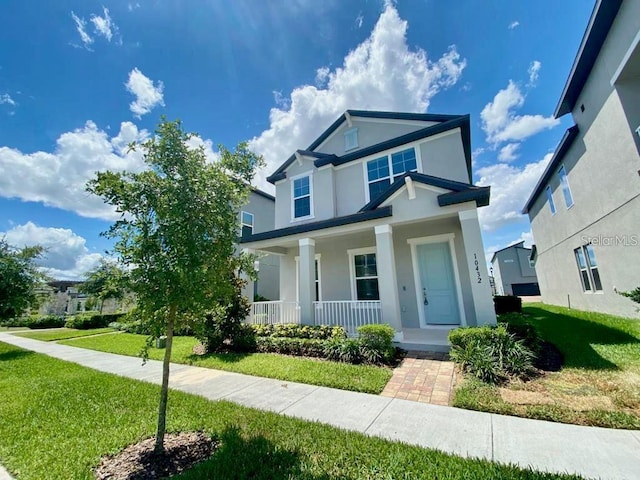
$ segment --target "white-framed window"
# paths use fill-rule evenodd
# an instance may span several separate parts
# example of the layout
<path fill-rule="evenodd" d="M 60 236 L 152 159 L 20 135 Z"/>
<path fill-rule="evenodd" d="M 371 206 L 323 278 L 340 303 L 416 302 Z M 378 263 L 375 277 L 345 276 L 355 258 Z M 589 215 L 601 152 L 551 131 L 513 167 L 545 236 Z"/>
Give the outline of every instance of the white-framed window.
<path fill-rule="evenodd" d="M 344 149 L 347 151 L 354 149 L 358 147 L 358 128 L 352 128 L 344 132 L 344 137 L 345 145 Z"/>
<path fill-rule="evenodd" d="M 588 244 L 574 250 L 574 252 L 580 274 L 583 291 L 588 292 L 603 290 L 601 280 L 599 274 L 598 265 L 595 256 L 595 252 L 592 245 Z"/>
<path fill-rule="evenodd" d="M 241 211 L 241 237 L 249 236 L 253 234 L 254 222 L 254 215 L 251 213 L 245 211 Z"/>
<path fill-rule="evenodd" d="M 313 189 L 312 174 L 304 174 L 296 177 L 292 178 L 292 216 L 293 220 L 298 220 L 313 217 L 313 205 L 312 201 Z"/>
<path fill-rule="evenodd" d="M 570 208 L 574 203 L 571 192 L 565 167 L 564 165 L 559 168 L 558 174 L 565 202 L 566 207 Z"/>
<path fill-rule="evenodd" d="M 550 210 L 552 215 L 555 215 L 556 211 L 556 209 L 552 193 L 551 187 L 547 185 L 546 189 L 546 193 L 549 205 Z"/>
<path fill-rule="evenodd" d="M 378 281 L 377 259 L 375 246 L 370 248 L 352 250 L 348 250 L 350 268 L 352 296 L 352 300 L 369 300 L 371 301 L 380 299 Z"/>
<path fill-rule="evenodd" d="M 370 160 L 366 164 L 367 185 L 370 200 L 374 199 L 390 186 L 391 182 L 396 180 L 405 173 L 411 171 L 417 171 L 417 162 L 416 151 L 414 147 Z"/>
<path fill-rule="evenodd" d="M 315 301 L 322 301 L 322 287 L 321 264 L 321 254 L 315 254 Z M 297 256 L 295 257 L 296 267 L 296 301 L 299 301 L 299 288 L 300 270 L 299 257 Z"/>

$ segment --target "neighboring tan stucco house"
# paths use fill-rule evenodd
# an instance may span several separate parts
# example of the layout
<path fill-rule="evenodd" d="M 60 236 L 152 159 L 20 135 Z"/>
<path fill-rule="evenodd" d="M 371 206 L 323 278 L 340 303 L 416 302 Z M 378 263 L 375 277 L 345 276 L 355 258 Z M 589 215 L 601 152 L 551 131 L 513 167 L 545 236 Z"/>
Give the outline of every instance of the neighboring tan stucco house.
<path fill-rule="evenodd" d="M 410 344 L 446 345 L 446 333 L 455 326 L 492 324 L 496 323 L 477 212 L 477 208 L 489 204 L 489 187 L 474 186 L 471 181 L 471 154 L 469 116 L 402 113 L 347 110 L 306 149 L 296 151 L 268 179 L 276 188 L 275 225 L 272 230 L 243 236 L 240 246 L 248 250 L 278 255 L 280 262 L 280 302 L 254 302 L 252 313 L 254 321 L 284 322 L 291 321 L 307 324 L 342 324 L 353 334 L 359 324 L 386 322 L 395 328 L 398 340 Z"/>
<path fill-rule="evenodd" d="M 517 243 L 497 251 L 493 255 L 491 261 L 491 268 L 494 279 L 495 291 L 497 295 L 534 296 L 539 295 L 540 293 L 535 270 L 532 265 L 530 260 L 532 249 L 524 247 L 524 241 Z"/>
<path fill-rule="evenodd" d="M 240 237 L 273 230 L 275 213 L 275 197 L 257 188 L 252 188 L 248 202 L 239 212 L 241 229 Z M 279 296 L 279 260 L 277 255 L 261 255 L 257 261 L 258 279 L 244 289 L 243 294 L 252 301 L 257 296 L 271 300 L 277 300 Z"/>
<path fill-rule="evenodd" d="M 536 245 L 534 259 L 543 302 L 633 317 L 639 316 L 636 304 L 616 292 L 632 290 L 640 284 L 640 60 L 640 1 L 607 0 L 597 2 L 555 113 L 556 119 L 571 112 L 575 125 L 567 130 L 544 173 L 523 210 L 529 216 Z"/>

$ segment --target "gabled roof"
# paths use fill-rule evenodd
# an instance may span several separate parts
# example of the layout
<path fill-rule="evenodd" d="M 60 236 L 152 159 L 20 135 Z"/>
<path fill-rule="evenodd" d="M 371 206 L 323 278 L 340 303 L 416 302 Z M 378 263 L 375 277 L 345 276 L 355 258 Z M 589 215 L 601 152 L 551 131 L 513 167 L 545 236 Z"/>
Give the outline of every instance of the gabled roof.
<path fill-rule="evenodd" d="M 514 248 L 517 249 L 530 250 L 532 250 L 524 246 L 524 241 L 525 240 L 521 241 L 503 248 L 496 251 L 494 253 L 491 259 L 490 263 L 494 263 L 493 262 L 497 254 L 504 251 Z"/>
<path fill-rule="evenodd" d="M 345 113 L 353 117 L 378 118 L 402 120 L 414 120 L 434 122 L 439 122 L 438 124 L 423 128 L 407 134 L 340 156 L 312 151 L 325 141 L 347 119 L 345 114 L 342 115 L 305 150 L 297 150 L 298 154 L 315 157 L 314 165 L 318 168 L 329 164 L 340 165 L 392 148 L 456 128 L 461 128 L 463 144 L 469 178 L 472 178 L 471 161 L 470 130 L 470 122 L 469 115 L 449 115 L 370 111 L 348 110 Z M 270 183 L 274 183 L 285 178 L 288 167 L 296 161 L 296 153 L 288 159 L 267 179 Z"/>
<path fill-rule="evenodd" d="M 547 167 L 535 187 L 531 195 L 522 211 L 523 214 L 527 214 L 534 203 L 547 184 L 549 180 L 556 170 L 558 166 L 562 161 L 569 148 L 573 143 L 579 132 L 578 126 L 575 125 L 567 129 Z"/>
<path fill-rule="evenodd" d="M 258 195 L 263 197 L 267 199 L 275 202 L 275 197 L 255 187 L 251 187 L 252 192 L 256 193 Z"/>
<path fill-rule="evenodd" d="M 623 0 L 597 0 L 581 43 L 570 73 L 555 111 L 554 116 L 558 118 L 572 111 L 593 67 L 604 42 L 621 5 Z"/>
<path fill-rule="evenodd" d="M 396 192 L 406 185 L 406 176 L 415 182 L 440 188 L 450 190 L 449 192 L 438 195 L 438 203 L 441 207 L 475 200 L 478 207 L 489 205 L 490 187 L 481 187 L 428 175 L 422 174 L 415 172 L 408 172 L 394 182 L 382 193 L 363 207 L 360 211 L 363 212 L 377 209 L 381 205 Z"/>

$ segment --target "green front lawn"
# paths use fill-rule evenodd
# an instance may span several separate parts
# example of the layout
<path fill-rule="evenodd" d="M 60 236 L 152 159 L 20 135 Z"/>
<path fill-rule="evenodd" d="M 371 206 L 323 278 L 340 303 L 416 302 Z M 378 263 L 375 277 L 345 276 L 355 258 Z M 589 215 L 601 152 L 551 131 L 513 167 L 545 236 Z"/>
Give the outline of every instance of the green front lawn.
<path fill-rule="evenodd" d="M 531 304 L 523 307 L 528 322 L 536 326 L 543 338 L 556 346 L 564 355 L 564 367 L 558 372 L 548 372 L 540 377 L 527 382 L 513 382 L 501 388 L 484 384 L 478 381 L 466 379 L 456 388 L 453 405 L 464 408 L 562 422 L 616 428 L 640 429 L 640 321 L 598 313 L 570 310 L 566 308 L 539 304 Z"/>
<path fill-rule="evenodd" d="M 110 328 L 101 328 L 82 330 L 63 328 L 59 329 L 46 331 L 31 331 L 23 333 L 17 333 L 14 335 L 42 341 L 54 341 L 75 338 L 107 333 L 112 333 L 115 331 Z"/>
<path fill-rule="evenodd" d="M 193 355 L 192 351 L 198 340 L 192 337 L 174 337 L 172 356 L 173 362 L 283 380 L 355 391 L 378 394 L 382 391 L 393 374 L 390 368 L 366 365 L 356 365 L 306 358 L 264 353 L 239 354 L 235 353 L 224 353 L 201 356 Z M 124 333 L 116 335 L 107 335 L 60 342 L 72 346 L 131 356 L 136 356 L 144 346 L 146 336 Z M 163 360 L 164 350 L 152 348 L 149 351 L 149 359 Z"/>
<path fill-rule="evenodd" d="M 98 464 L 101 456 L 118 452 L 126 446 L 154 434 L 159 390 L 157 386 L 100 372 L 0 343 L 0 461 L 18 480 L 93 479 L 91 469 Z M 170 391 L 167 431 L 202 430 L 221 440 L 222 446 L 212 458 L 179 477 L 185 479 L 283 479 L 330 480 L 435 478 L 442 479 L 530 479 L 579 478 L 534 472 L 484 461 L 465 459 L 399 443 L 238 406 L 228 402 L 211 402 L 194 395 Z"/>

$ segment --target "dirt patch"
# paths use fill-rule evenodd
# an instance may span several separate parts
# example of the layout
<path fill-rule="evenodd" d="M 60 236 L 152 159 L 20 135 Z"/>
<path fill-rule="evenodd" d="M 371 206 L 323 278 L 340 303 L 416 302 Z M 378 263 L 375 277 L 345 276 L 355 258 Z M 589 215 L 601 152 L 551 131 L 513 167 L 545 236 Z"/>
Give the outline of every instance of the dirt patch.
<path fill-rule="evenodd" d="M 564 362 L 563 354 L 551 343 L 544 340 L 541 344 L 540 352 L 535 362 L 535 367 L 546 372 L 555 372 L 560 370 Z"/>
<path fill-rule="evenodd" d="M 186 470 L 198 463 L 210 457 L 219 445 L 203 432 L 186 432 L 175 434 L 167 434 L 164 441 L 165 453 L 160 456 L 155 455 L 153 451 L 155 438 L 150 438 L 129 446 L 114 456 L 103 457 L 100 464 L 95 470 L 95 479 L 100 480 L 152 480 L 170 477 Z"/>
<path fill-rule="evenodd" d="M 505 402 L 518 405 L 539 404 L 553 404 L 554 400 L 545 394 L 540 392 L 521 390 L 512 390 L 505 388 L 498 388 L 500 395 Z"/>

